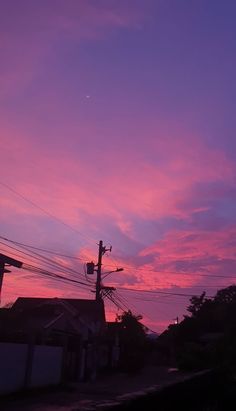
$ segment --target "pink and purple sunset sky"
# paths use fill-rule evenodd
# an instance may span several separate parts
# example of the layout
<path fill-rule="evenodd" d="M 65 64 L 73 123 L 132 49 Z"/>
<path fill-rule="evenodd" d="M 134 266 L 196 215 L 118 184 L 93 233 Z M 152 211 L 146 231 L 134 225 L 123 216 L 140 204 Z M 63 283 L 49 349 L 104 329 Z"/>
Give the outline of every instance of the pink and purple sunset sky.
<path fill-rule="evenodd" d="M 133 311 L 143 315 L 143 322 L 153 330 L 161 332 L 178 316 L 181 320 L 190 299 L 176 294 L 199 294 L 203 291 L 212 296 L 217 290 L 235 282 L 236 276 L 236 70 L 236 0 L 0 0 L 0 120 L 1 174 L 0 235 L 12 240 L 82 258 L 82 261 L 50 256 L 57 261 L 83 273 L 85 261 L 96 258 L 99 239 L 113 246 L 112 254 L 103 257 L 104 272 L 125 266 L 124 271 L 107 276 L 105 284 L 117 287 L 119 294 Z M 77 298 L 94 298 L 91 292 L 25 271 L 12 269 L 12 274 L 5 274 L 2 292 L 2 305 L 20 296 L 60 296 Z M 107 301 L 107 318 L 114 319 L 118 309 Z M 120 287 L 165 292 L 169 294 L 124 291 Z M 17 252 L 0 243 L 0 252 L 14 256 Z M 20 259 L 27 263 L 27 256 Z"/>

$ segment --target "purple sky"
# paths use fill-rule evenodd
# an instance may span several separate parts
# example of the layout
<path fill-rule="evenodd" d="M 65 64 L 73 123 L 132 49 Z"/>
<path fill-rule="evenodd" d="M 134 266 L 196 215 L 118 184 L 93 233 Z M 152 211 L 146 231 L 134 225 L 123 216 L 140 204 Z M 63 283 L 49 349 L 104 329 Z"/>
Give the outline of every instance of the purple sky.
<path fill-rule="evenodd" d="M 90 259 L 96 260 L 98 240 L 113 246 L 112 254 L 104 256 L 104 271 L 113 270 L 117 266 L 125 267 L 124 271 L 106 277 L 106 284 L 127 288 L 153 290 L 170 294 L 155 294 L 117 289 L 122 301 L 133 310 L 144 317 L 143 322 L 153 330 L 162 331 L 178 315 L 181 319 L 190 298 L 175 294 L 199 294 L 204 291 L 213 296 L 217 290 L 234 282 L 236 277 L 236 118 L 235 114 L 236 98 L 236 4 L 234 0 L 115 0 L 2 0 L 0 6 L 0 128 L 1 135 L 0 235 L 5 238 L 81 258 L 77 260 L 60 258 L 60 263 L 84 273 L 84 263 Z M 2 303 L 14 300 L 18 295 L 43 296 L 94 297 L 90 292 L 28 272 L 14 271 L 5 277 L 2 292 Z M 107 316 L 113 319 L 118 309 L 107 301 Z M 16 251 L 0 243 L 0 251 L 13 256 Z M 49 256 L 57 261 L 59 257 Z"/>

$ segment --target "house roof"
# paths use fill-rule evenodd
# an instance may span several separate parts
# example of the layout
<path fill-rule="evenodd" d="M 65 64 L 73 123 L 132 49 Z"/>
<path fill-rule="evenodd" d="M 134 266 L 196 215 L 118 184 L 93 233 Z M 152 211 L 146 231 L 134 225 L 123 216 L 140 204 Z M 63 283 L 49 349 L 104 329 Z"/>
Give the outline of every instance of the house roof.
<path fill-rule="evenodd" d="M 70 310 L 73 315 L 88 319 L 89 321 L 96 322 L 98 321 L 105 322 L 105 312 L 104 305 L 103 301 L 98 302 L 95 300 L 82 299 L 56 298 L 43 298 L 23 297 L 19 297 L 15 302 L 12 307 L 12 311 L 23 312 L 28 312 L 33 311 L 37 309 L 42 312 L 44 308 L 50 304 L 54 305 L 61 305 L 65 306 Z"/>
<path fill-rule="evenodd" d="M 34 332 L 40 332 L 43 330 L 59 330 L 63 329 L 66 332 L 73 332 L 81 334 L 89 332 L 93 334 L 98 332 L 105 326 L 105 313 L 103 300 L 98 302 L 93 300 L 54 298 L 35 298 L 19 297 L 10 309 L 0 309 L 0 333 L 2 338 L 17 335 L 15 336 L 23 335 Z"/>

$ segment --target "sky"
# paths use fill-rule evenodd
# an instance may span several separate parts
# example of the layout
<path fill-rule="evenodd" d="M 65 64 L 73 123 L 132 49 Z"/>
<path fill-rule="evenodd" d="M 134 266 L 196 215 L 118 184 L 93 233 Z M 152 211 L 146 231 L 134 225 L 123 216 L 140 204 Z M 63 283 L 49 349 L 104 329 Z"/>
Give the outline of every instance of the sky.
<path fill-rule="evenodd" d="M 106 298 L 107 319 L 113 320 L 125 308 L 143 316 L 143 323 L 152 330 L 161 332 L 178 317 L 182 319 L 192 295 L 199 295 L 204 291 L 211 297 L 220 289 L 235 282 L 236 274 L 236 81 L 236 4 L 234 0 L 34 0 L 0 0 L 0 148 L 1 152 L 0 175 L 0 252 L 45 270 L 90 284 L 96 280 L 96 275 L 85 276 L 85 262 L 97 261 L 98 243 L 101 239 L 108 248 L 112 245 L 112 251 L 103 256 L 104 285 L 117 287 L 114 298 L 119 308 Z M 94 298 L 91 288 L 40 273 L 28 270 L 12 268 L 4 277 L 1 299 L 2 304 L 13 301 L 19 296 Z M 111 273 L 118 267 L 124 267 L 123 272 Z M 23 250 L 21 245 L 6 240 L 28 245 Z"/>

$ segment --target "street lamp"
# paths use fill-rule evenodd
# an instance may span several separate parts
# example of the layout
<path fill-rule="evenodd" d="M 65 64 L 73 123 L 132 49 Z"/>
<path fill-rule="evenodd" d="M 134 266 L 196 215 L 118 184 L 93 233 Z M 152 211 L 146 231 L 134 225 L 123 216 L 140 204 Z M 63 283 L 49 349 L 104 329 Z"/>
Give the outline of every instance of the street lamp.
<path fill-rule="evenodd" d="M 124 270 L 124 268 L 116 268 L 118 269 L 111 271 L 103 273 L 106 275 L 103 275 L 102 279 L 103 279 L 109 275 L 109 274 L 117 272 L 120 272 Z"/>

